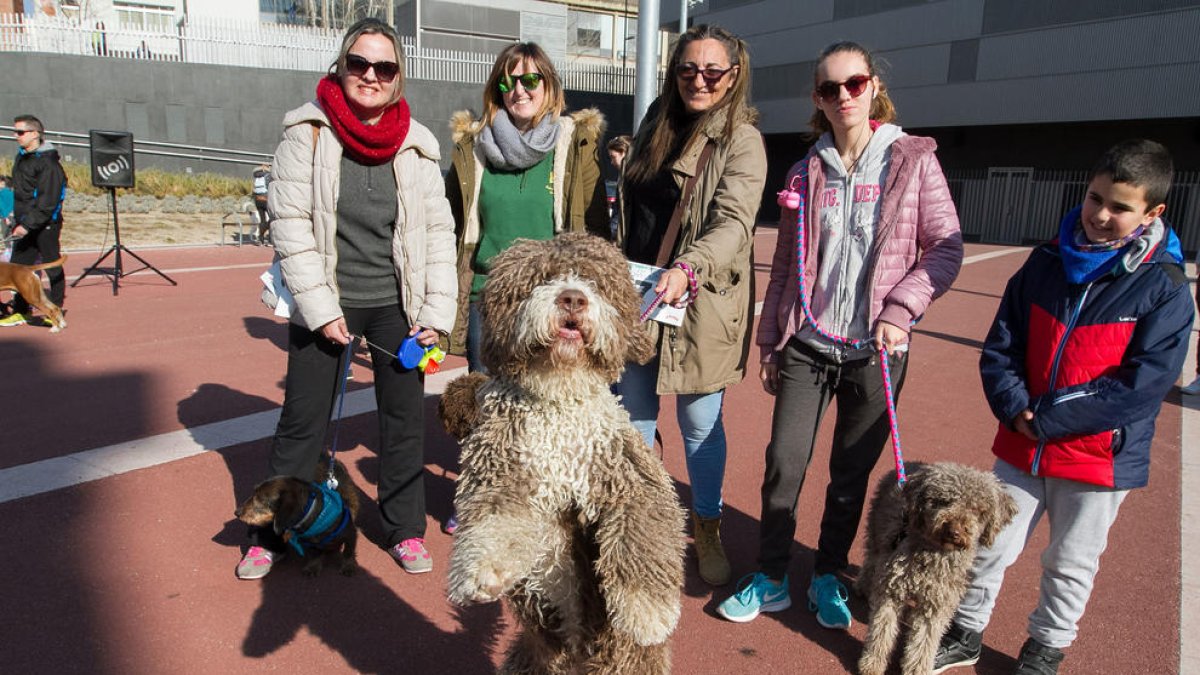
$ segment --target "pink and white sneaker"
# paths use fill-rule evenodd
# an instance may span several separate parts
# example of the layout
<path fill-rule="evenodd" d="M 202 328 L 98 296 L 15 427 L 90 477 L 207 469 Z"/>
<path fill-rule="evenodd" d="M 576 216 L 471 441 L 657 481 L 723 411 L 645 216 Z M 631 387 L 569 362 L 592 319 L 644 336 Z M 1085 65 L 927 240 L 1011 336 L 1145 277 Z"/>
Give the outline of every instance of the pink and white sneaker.
<path fill-rule="evenodd" d="M 411 574 L 419 574 L 431 571 L 433 566 L 432 559 L 424 544 L 423 538 L 409 538 L 387 549 L 390 556 L 400 564 L 405 571 Z"/>
<path fill-rule="evenodd" d="M 286 554 L 273 552 L 262 547 L 256 546 L 251 546 L 238 564 L 236 570 L 236 575 L 239 579 L 248 580 L 258 579 L 267 575 L 275 563 L 284 558 Z"/>

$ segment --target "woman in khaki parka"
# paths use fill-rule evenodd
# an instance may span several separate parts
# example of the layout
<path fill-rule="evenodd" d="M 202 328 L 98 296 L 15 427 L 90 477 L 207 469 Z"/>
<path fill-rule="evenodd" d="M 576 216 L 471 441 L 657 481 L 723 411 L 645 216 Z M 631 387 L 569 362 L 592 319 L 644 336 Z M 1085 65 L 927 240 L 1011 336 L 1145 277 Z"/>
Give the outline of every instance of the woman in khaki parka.
<path fill-rule="evenodd" d="M 661 95 L 649 110 L 626 162 L 621 188 L 622 216 L 617 241 L 630 260 L 654 265 L 677 203 L 685 199 L 678 235 L 657 288 L 666 303 L 687 305 L 681 326 L 652 323 L 651 330 L 657 331 L 657 356 L 646 365 L 628 364 L 619 387 L 623 403 L 649 446 L 654 444 L 660 395 L 677 394 L 677 416 L 683 438 L 692 493 L 693 526 L 700 576 L 713 586 L 728 583 L 731 571 L 719 538 L 726 445 L 721 410 L 725 387 L 743 379 L 748 354 L 753 296 L 752 247 L 755 218 L 762 196 L 767 165 L 762 138 L 755 125 L 756 112 L 747 105 L 750 69 L 745 43 L 720 27 L 700 25 L 682 34 L 671 57 Z M 685 196 L 692 175 L 698 175 L 690 194 Z"/>

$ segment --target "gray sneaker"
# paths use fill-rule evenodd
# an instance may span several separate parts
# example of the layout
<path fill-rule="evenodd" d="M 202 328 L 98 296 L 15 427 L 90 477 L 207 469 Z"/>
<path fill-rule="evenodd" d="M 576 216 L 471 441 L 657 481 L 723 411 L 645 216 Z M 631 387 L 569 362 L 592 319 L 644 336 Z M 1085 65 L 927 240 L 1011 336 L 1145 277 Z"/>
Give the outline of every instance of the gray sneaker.
<path fill-rule="evenodd" d="M 398 562 L 405 571 L 411 574 L 419 574 L 431 571 L 433 566 L 432 559 L 425 546 L 423 538 L 409 538 L 389 548 L 388 552 L 391 557 Z"/>

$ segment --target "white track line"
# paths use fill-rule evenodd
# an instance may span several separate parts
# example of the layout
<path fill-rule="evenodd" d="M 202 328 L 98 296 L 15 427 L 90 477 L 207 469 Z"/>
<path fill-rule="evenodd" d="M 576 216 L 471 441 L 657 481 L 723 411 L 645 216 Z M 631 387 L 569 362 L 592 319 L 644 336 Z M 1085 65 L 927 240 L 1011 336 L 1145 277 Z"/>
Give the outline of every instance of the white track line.
<path fill-rule="evenodd" d="M 67 455 L 0 470 L 0 503 L 68 487 L 213 451 L 270 437 L 274 433 L 281 409 L 272 410 Z M 343 413 L 344 419 L 375 411 L 375 401 L 372 389 L 362 389 L 347 393 Z M 425 385 L 425 396 L 439 396 L 448 382 L 467 371 L 465 367 L 440 372 L 427 378 Z"/>

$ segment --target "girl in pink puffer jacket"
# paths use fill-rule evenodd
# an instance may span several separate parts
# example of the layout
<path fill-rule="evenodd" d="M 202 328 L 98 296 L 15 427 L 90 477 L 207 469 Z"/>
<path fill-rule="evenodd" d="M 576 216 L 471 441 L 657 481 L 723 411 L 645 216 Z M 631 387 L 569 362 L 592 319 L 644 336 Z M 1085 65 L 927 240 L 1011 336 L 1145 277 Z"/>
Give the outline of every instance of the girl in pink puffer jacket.
<path fill-rule="evenodd" d="M 763 611 L 779 611 L 791 605 L 787 573 L 796 526 L 795 509 L 822 416 L 830 400 L 837 399 L 837 418 L 830 458 L 830 476 L 812 580 L 807 591 L 808 606 L 826 628 L 848 628 L 851 622 L 846 589 L 837 576 L 848 566 L 848 554 L 860 522 L 870 475 L 890 434 L 879 357 L 886 349 L 894 395 L 898 397 L 905 377 L 911 326 L 921 317 L 932 300 L 950 287 L 962 263 L 962 240 L 957 215 L 931 139 L 909 136 L 892 123 L 896 113 L 869 53 L 858 44 L 845 42 L 826 47 L 816 65 L 812 127 L 821 135 L 809 154 L 789 171 L 777 244 L 757 336 L 762 356 L 760 379 L 776 400 L 762 493 L 759 572 L 744 577 L 735 594 L 720 604 L 717 612 L 732 621 L 749 621 Z M 796 254 L 803 235 L 803 267 Z M 800 284 L 802 272 L 807 309 L 803 307 Z M 803 203 L 803 219 L 797 211 L 797 202 Z"/>

